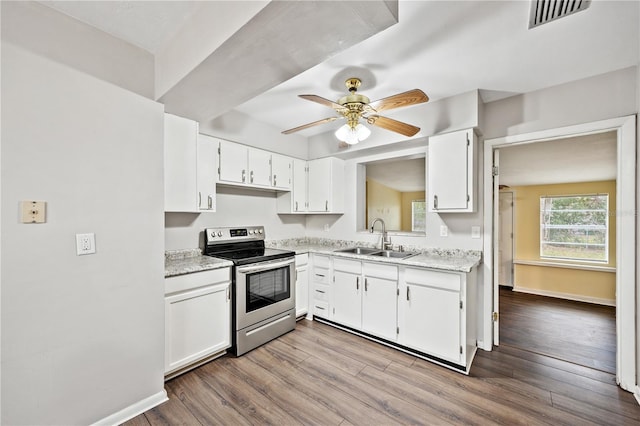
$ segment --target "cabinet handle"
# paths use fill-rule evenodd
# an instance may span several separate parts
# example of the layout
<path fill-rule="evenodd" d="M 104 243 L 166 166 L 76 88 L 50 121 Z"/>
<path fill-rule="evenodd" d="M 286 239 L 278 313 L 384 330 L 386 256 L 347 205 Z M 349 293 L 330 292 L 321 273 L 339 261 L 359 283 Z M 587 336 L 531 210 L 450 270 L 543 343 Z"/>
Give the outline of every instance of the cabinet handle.
<path fill-rule="evenodd" d="M 295 211 L 298 211 L 298 203 L 296 200 L 295 205 Z"/>
<path fill-rule="evenodd" d="M 208 198 L 208 208 L 211 209 L 213 208 L 213 200 L 211 195 L 209 195 Z"/>
<path fill-rule="evenodd" d="M 273 178 L 273 186 L 277 186 L 276 176 L 274 173 Z"/>
<path fill-rule="evenodd" d="M 317 278 L 318 277 L 320 277 L 324 278 L 325 276 L 326 275 L 316 273 Z"/>
<path fill-rule="evenodd" d="M 317 306 L 316 304 L 315 308 L 322 310 L 326 310 L 325 309 L 324 307 Z"/>
<path fill-rule="evenodd" d="M 227 287 L 227 299 L 229 300 L 231 299 L 230 292 L 230 287 Z"/>
<path fill-rule="evenodd" d="M 329 200 L 325 201 L 325 211 L 329 212 L 327 211 L 329 211 L 328 206 L 328 201 Z"/>
<path fill-rule="evenodd" d="M 359 290 L 359 277 L 356 277 L 356 289 Z"/>
<path fill-rule="evenodd" d="M 319 293 L 325 294 L 324 293 L 326 292 L 321 290 L 316 289 L 315 291 Z"/>
<path fill-rule="evenodd" d="M 409 301 L 410 299 L 410 290 L 409 286 L 407 286 L 406 293 L 406 300 Z"/>
<path fill-rule="evenodd" d="M 254 179 L 254 174 L 253 170 L 251 171 L 250 172 L 250 183 L 253 183 Z"/>
<path fill-rule="evenodd" d="M 436 195 L 434 195 L 433 206 L 434 210 L 437 210 L 438 208 L 438 196 Z"/>
<path fill-rule="evenodd" d="M 366 277 L 364 281 L 365 287 L 365 292 L 368 291 L 368 280 Z"/>
<path fill-rule="evenodd" d="M 246 179 L 246 170 L 243 169 L 242 172 L 242 182 L 245 183 Z"/>
<path fill-rule="evenodd" d="M 202 195 L 200 191 L 198 193 L 198 207 L 200 208 L 202 204 L 201 201 L 201 197 L 202 199 L 201 195 Z"/>

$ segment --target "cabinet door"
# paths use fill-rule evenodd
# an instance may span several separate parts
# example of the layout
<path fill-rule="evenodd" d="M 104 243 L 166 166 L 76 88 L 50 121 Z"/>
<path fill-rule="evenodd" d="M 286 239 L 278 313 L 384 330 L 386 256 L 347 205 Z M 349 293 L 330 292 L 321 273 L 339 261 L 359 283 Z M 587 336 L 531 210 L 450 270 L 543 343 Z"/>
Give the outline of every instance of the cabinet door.
<path fill-rule="evenodd" d="M 331 319 L 336 322 L 353 328 L 360 329 L 362 323 L 361 308 L 361 275 L 348 272 L 338 271 L 334 271 L 334 279 L 331 286 Z"/>
<path fill-rule="evenodd" d="M 373 335 L 378 336 L 391 341 L 395 341 L 397 336 L 396 332 L 397 328 L 397 291 L 398 281 L 396 280 L 364 276 L 364 291 L 362 297 L 362 330 Z"/>
<path fill-rule="evenodd" d="M 260 186 L 271 186 L 271 152 L 250 148 L 248 150 L 248 163 L 249 171 L 248 184 Z"/>
<path fill-rule="evenodd" d="M 215 212 L 216 181 L 217 155 L 218 141 L 211 137 L 204 135 L 198 135 L 197 172 L 198 200 L 198 206 L 199 210 L 206 211 Z"/>
<path fill-rule="evenodd" d="M 197 212 L 197 177 L 196 172 L 198 123 L 184 118 L 169 114 L 164 115 L 164 161 L 165 211 L 172 212 Z"/>
<path fill-rule="evenodd" d="M 302 160 L 294 159 L 293 164 L 293 170 L 292 207 L 292 211 L 297 212 L 302 212 L 307 211 L 307 182 L 308 178 L 307 173 L 307 162 Z"/>
<path fill-rule="evenodd" d="M 313 212 L 330 212 L 332 207 L 330 203 L 332 183 L 331 178 L 331 162 L 329 157 L 324 159 L 314 160 L 307 162 L 308 172 L 308 211 Z"/>
<path fill-rule="evenodd" d="M 296 318 L 306 314 L 308 312 L 309 300 L 309 282 L 308 265 L 296 266 Z"/>
<path fill-rule="evenodd" d="M 402 289 L 399 302 L 402 319 L 399 332 L 399 343 L 418 350 L 452 362 L 461 363 L 461 349 L 460 296 L 459 291 L 448 290 L 421 284 L 407 283 Z"/>
<path fill-rule="evenodd" d="M 473 165 L 473 130 L 465 130 L 429 137 L 428 154 L 428 209 L 433 212 L 456 211 L 472 211 Z"/>
<path fill-rule="evenodd" d="M 176 294 L 165 298 L 165 373 L 171 372 L 214 354 L 230 347 L 231 330 L 230 325 L 231 316 L 230 301 L 230 283 L 224 283 Z"/>
<path fill-rule="evenodd" d="M 248 147 L 230 142 L 225 141 L 221 141 L 219 147 L 219 181 L 223 182 L 240 183 L 249 183 L 248 178 L 249 174 L 247 162 L 248 160 Z"/>
<path fill-rule="evenodd" d="M 291 189 L 292 158 L 283 155 L 275 154 L 271 154 L 271 183 L 272 187 L 285 190 Z"/>

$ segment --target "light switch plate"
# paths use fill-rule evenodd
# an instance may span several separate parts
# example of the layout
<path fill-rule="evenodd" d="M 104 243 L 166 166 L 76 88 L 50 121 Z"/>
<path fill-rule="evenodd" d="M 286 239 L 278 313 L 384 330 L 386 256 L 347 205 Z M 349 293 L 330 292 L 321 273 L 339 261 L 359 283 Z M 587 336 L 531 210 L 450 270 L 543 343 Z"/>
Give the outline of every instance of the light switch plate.
<path fill-rule="evenodd" d="M 46 203 L 43 201 L 21 201 L 21 223 L 44 223 L 46 215 Z"/>
<path fill-rule="evenodd" d="M 95 240 L 95 233 L 87 233 L 85 234 L 76 234 L 76 242 L 77 254 L 78 256 L 83 255 L 92 254 L 96 253 Z"/>

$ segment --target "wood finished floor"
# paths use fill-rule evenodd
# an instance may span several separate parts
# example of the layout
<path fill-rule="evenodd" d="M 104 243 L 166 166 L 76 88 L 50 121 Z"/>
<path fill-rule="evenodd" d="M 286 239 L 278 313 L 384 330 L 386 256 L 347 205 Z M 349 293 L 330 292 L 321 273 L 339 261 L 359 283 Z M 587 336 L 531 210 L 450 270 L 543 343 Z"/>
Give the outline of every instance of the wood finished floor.
<path fill-rule="evenodd" d="M 152 425 L 264 425 L 390 425 L 394 424 L 463 425 L 635 425 L 640 424 L 640 407 L 631 394 L 618 388 L 612 374 L 507 346 L 497 348 L 492 352 L 478 351 L 470 375 L 466 376 L 320 323 L 302 320 L 293 331 L 239 358 L 225 356 L 167 382 L 166 387 L 170 400 L 126 422 L 125 426 Z"/>
<path fill-rule="evenodd" d="M 616 370 L 616 340 L 615 307 L 605 306 L 516 292 L 506 288 L 500 288 L 500 344 L 512 346 L 615 374 Z"/>

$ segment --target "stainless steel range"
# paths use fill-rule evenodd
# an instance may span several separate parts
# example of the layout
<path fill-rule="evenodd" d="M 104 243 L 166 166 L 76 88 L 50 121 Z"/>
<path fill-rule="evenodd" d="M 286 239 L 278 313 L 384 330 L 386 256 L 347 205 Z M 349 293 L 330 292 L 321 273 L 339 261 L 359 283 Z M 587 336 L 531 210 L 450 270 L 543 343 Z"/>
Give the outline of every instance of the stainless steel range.
<path fill-rule="evenodd" d="M 205 247 L 204 254 L 232 261 L 234 265 L 232 275 L 232 285 L 234 298 L 232 320 L 232 345 L 231 352 L 239 356 L 295 328 L 296 321 L 295 310 L 295 253 L 290 251 L 266 248 L 264 244 L 265 234 L 263 226 L 239 227 L 205 228 Z"/>

